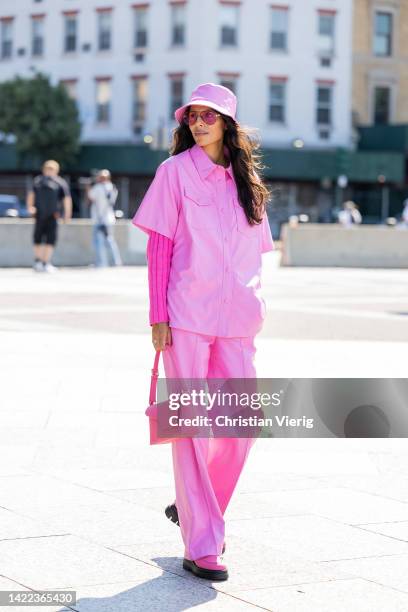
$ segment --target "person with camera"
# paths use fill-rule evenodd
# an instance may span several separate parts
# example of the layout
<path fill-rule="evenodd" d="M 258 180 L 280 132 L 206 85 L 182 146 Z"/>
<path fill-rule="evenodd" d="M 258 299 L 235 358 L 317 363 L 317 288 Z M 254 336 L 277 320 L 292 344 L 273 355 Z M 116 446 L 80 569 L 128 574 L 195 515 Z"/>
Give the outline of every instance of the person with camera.
<path fill-rule="evenodd" d="M 110 253 L 113 265 L 117 266 L 122 265 L 122 262 L 119 249 L 113 233 L 113 227 L 116 221 L 114 209 L 118 194 L 116 186 L 112 183 L 110 171 L 105 169 L 98 172 L 96 179 L 96 183 L 89 189 L 87 194 L 91 208 L 91 217 L 93 221 L 93 242 L 96 258 L 95 267 L 106 267 L 108 264 L 108 252 Z"/>

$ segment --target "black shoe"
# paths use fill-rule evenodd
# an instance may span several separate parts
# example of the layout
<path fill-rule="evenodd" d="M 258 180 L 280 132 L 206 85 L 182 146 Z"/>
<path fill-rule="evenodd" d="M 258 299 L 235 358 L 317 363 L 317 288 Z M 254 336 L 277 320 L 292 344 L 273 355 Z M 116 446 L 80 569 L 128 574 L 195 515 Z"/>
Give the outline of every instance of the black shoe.
<path fill-rule="evenodd" d="M 183 568 L 191 572 L 198 577 L 214 581 L 222 581 L 228 579 L 228 570 L 213 570 L 201 567 L 196 564 L 194 560 L 190 560 L 185 558 L 183 560 Z"/>
<path fill-rule="evenodd" d="M 173 522 L 177 525 L 180 526 L 177 508 L 175 504 L 171 504 L 166 507 L 165 512 L 166 516 Z M 222 555 L 225 552 L 226 548 L 225 542 L 224 542 L 222 550 Z"/>

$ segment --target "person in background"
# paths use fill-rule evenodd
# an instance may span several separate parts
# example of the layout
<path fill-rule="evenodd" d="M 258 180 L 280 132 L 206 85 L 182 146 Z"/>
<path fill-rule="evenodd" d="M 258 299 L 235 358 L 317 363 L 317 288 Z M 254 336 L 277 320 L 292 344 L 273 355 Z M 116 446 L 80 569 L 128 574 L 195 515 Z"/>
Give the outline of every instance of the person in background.
<path fill-rule="evenodd" d="M 402 223 L 404 227 L 408 228 L 408 198 L 404 200 L 403 205 L 403 210 L 401 214 L 401 223 Z"/>
<path fill-rule="evenodd" d="M 34 270 L 38 272 L 54 272 L 57 268 L 50 263 L 51 257 L 57 241 L 58 219 L 62 216 L 63 222 L 68 222 L 72 215 L 72 200 L 67 182 L 59 176 L 60 166 L 56 160 L 47 160 L 42 167 L 42 174 L 34 178 L 33 185 L 27 196 L 27 211 L 35 217 L 33 238 L 34 246 Z"/>
<path fill-rule="evenodd" d="M 338 220 L 341 225 L 345 227 L 351 227 L 354 225 L 358 225 L 362 223 L 362 217 L 356 205 L 353 201 L 349 200 L 344 203 L 343 208 L 338 214 Z"/>
<path fill-rule="evenodd" d="M 95 251 L 97 267 L 106 267 L 108 264 L 108 251 L 110 252 L 113 263 L 116 266 L 122 265 L 119 249 L 113 234 L 113 227 L 116 221 L 114 209 L 118 194 L 118 190 L 111 180 L 111 175 L 108 169 L 104 169 L 97 173 L 96 182 L 88 191 L 88 197 L 91 208 L 91 217 L 93 221 L 93 243 Z"/>

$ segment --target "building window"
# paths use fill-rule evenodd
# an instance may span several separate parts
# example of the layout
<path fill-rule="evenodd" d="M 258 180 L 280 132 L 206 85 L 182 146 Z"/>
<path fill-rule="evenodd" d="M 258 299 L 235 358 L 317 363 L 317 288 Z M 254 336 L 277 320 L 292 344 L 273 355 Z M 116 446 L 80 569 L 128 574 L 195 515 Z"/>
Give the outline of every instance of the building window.
<path fill-rule="evenodd" d="M 96 79 L 96 122 L 99 124 L 107 124 L 110 122 L 111 108 L 111 79 L 107 78 Z"/>
<path fill-rule="evenodd" d="M 390 121 L 390 109 L 391 91 L 389 87 L 380 86 L 382 87 L 375 87 L 374 92 L 374 124 L 388 124 Z"/>
<path fill-rule="evenodd" d="M 174 46 L 183 46 L 185 43 L 185 30 L 186 8 L 184 3 L 182 4 L 175 4 L 171 5 L 171 44 Z"/>
<path fill-rule="evenodd" d="M 236 96 L 237 94 L 237 84 L 238 76 L 234 74 L 228 74 L 224 73 L 226 74 L 220 74 L 219 79 L 219 84 L 230 89 Z"/>
<path fill-rule="evenodd" d="M 269 84 L 269 121 L 283 123 L 285 122 L 286 90 L 286 80 L 271 78 Z"/>
<path fill-rule="evenodd" d="M 170 120 L 174 120 L 174 113 L 177 108 L 183 105 L 184 95 L 184 80 L 183 76 L 170 76 L 170 101 L 169 116 Z"/>
<path fill-rule="evenodd" d="M 318 16 L 318 47 L 320 58 L 320 64 L 323 66 L 331 66 L 331 59 L 334 54 L 335 44 L 335 13 L 333 12 L 319 11 Z"/>
<path fill-rule="evenodd" d="M 66 79 L 59 82 L 64 86 L 64 87 L 67 93 L 70 98 L 76 101 L 77 99 L 77 80 L 75 79 Z"/>
<path fill-rule="evenodd" d="M 287 51 L 288 25 L 288 11 L 286 7 L 275 7 L 271 6 L 271 25 L 270 44 L 270 48 L 274 50 Z"/>
<path fill-rule="evenodd" d="M 141 76 L 139 77 L 135 77 L 133 81 L 133 106 L 132 113 L 133 123 L 134 127 L 138 127 L 146 121 L 147 90 L 147 76 Z"/>
<path fill-rule="evenodd" d="M 332 116 L 333 94 L 333 88 L 331 84 L 318 83 L 316 89 L 316 121 L 320 139 L 328 139 L 330 135 L 330 131 L 332 127 Z"/>
<path fill-rule="evenodd" d="M 374 36 L 374 54 L 377 56 L 387 57 L 392 55 L 392 14 L 387 12 L 375 11 Z"/>
<path fill-rule="evenodd" d="M 0 51 L 0 55 L 1 59 L 8 59 L 12 57 L 13 49 L 13 38 L 12 40 L 13 32 L 13 18 L 0 20 L 0 44 L 1 46 Z"/>
<path fill-rule="evenodd" d="M 77 49 L 77 37 L 78 23 L 77 14 L 65 14 L 64 17 L 64 52 L 68 53 L 71 52 L 75 52 Z"/>
<path fill-rule="evenodd" d="M 134 46 L 137 48 L 142 47 L 146 47 L 148 43 L 147 20 L 148 12 L 148 8 L 144 6 L 134 8 L 135 20 L 135 25 Z"/>
<path fill-rule="evenodd" d="M 44 16 L 33 16 L 31 23 L 31 52 L 32 56 L 41 57 L 44 53 Z"/>
<path fill-rule="evenodd" d="M 238 32 L 239 10 L 239 5 L 224 3 L 220 5 L 220 21 L 221 25 L 220 32 L 220 42 L 221 46 L 227 46 L 229 47 L 238 45 Z"/>
<path fill-rule="evenodd" d="M 97 23 L 98 31 L 98 50 L 103 51 L 111 49 L 112 40 L 112 14 L 111 10 L 102 10 L 98 12 L 98 25 Z"/>

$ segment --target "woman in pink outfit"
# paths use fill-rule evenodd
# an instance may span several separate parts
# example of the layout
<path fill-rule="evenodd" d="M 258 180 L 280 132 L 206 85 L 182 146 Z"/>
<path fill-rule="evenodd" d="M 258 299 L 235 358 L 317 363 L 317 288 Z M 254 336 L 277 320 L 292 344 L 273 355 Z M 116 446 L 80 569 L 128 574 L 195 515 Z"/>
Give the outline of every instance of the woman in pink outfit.
<path fill-rule="evenodd" d="M 254 359 L 256 350 L 254 339 L 262 327 L 265 316 L 265 302 L 261 294 L 262 253 L 275 249 L 265 208 L 269 193 L 257 172 L 261 165 L 255 151 L 257 146 L 236 119 L 236 97 L 228 88 L 212 83 L 203 83 L 193 91 L 189 101 L 174 112 L 179 126 L 174 130 L 170 157 L 161 163 L 133 219 L 133 224 L 149 234 L 147 250 L 152 341 L 155 349 L 162 351 L 166 378 L 212 379 L 256 378 Z M 229 437 L 185 438 L 172 442 L 172 448 L 176 501 L 166 508 L 166 515 L 180 526 L 184 547 L 183 567 L 197 576 L 213 580 L 228 579 L 228 570 L 221 557 L 225 549 L 225 512 L 255 438 Z"/>

